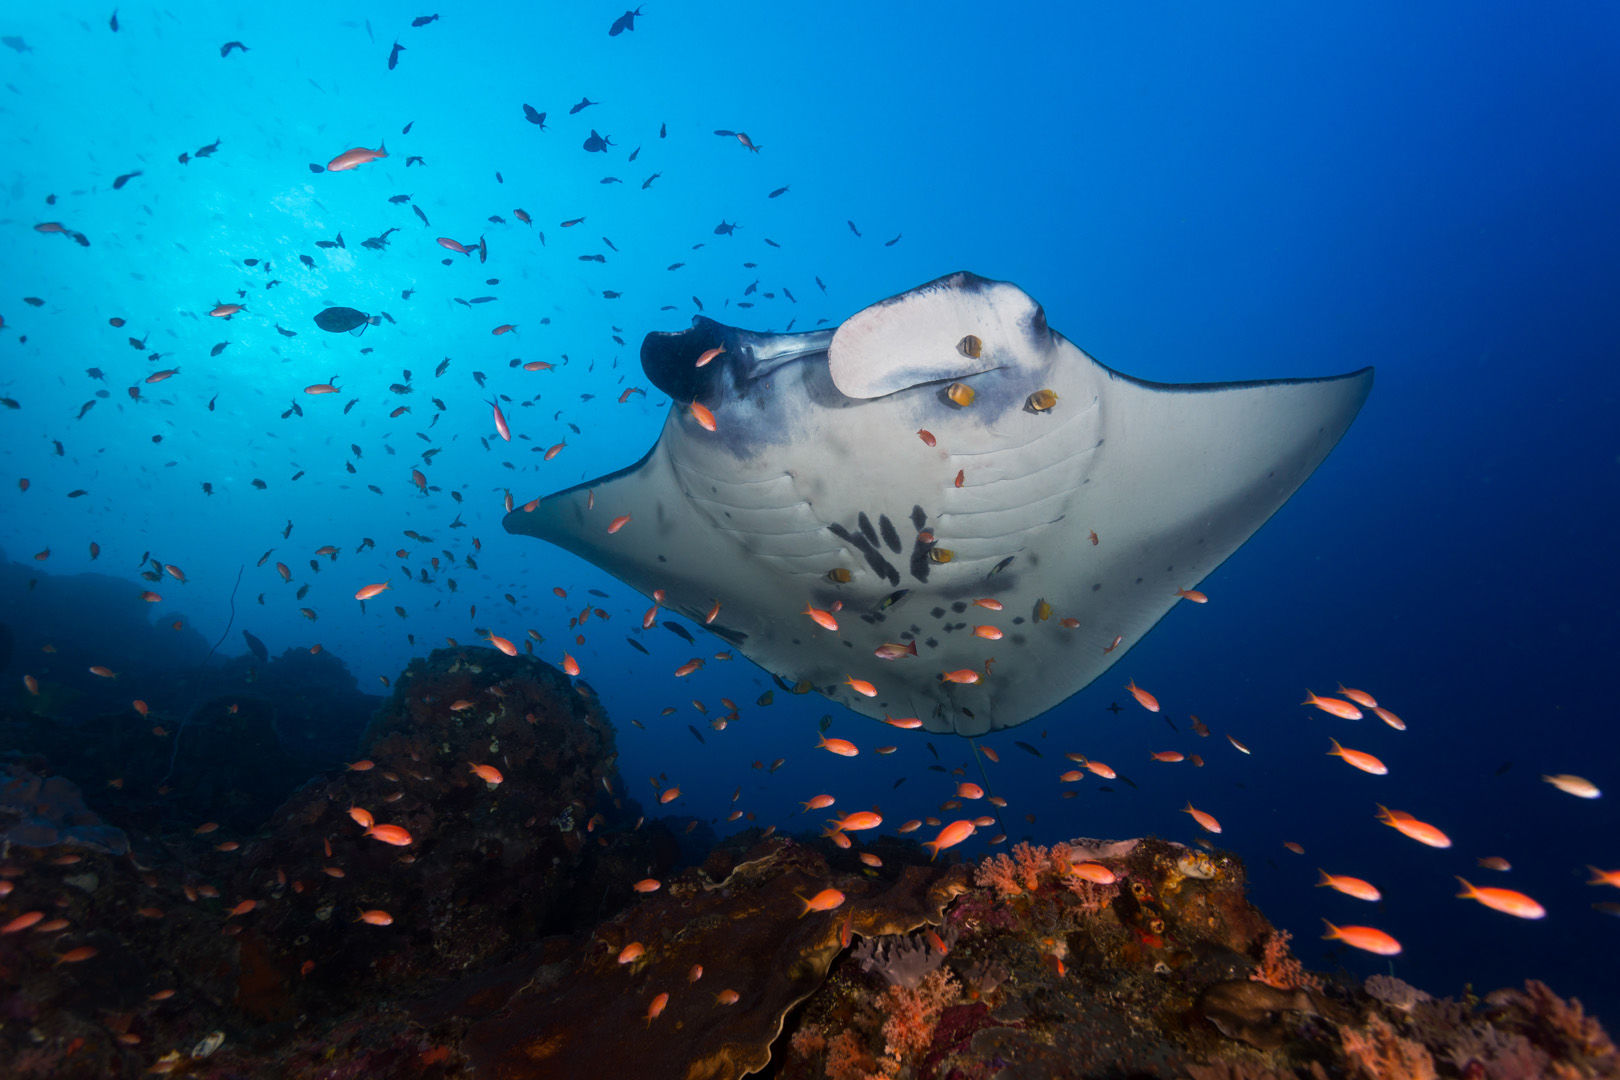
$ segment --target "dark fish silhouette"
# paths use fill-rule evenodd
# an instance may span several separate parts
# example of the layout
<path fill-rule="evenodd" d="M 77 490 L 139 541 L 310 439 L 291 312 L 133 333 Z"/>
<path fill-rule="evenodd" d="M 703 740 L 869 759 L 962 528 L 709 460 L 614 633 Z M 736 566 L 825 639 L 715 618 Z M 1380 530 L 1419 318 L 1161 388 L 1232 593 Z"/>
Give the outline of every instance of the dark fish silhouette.
<path fill-rule="evenodd" d="M 785 185 L 774 190 L 769 193 L 768 197 L 774 199 L 788 192 L 790 187 Z"/>
<path fill-rule="evenodd" d="M 652 183 L 661 176 L 661 173 L 653 173 L 643 183 L 641 186 L 642 190 L 649 188 Z"/>
<path fill-rule="evenodd" d="M 0 37 L 0 42 L 19 53 L 33 51 L 21 37 L 15 36 Z"/>
<path fill-rule="evenodd" d="M 588 152 L 604 152 L 613 145 L 609 137 L 601 136 L 593 128 L 590 134 L 583 144 L 583 149 Z"/>
<path fill-rule="evenodd" d="M 316 314 L 314 320 L 318 327 L 332 333 L 350 333 L 353 337 L 362 334 L 368 325 L 376 325 L 381 321 L 379 317 L 370 315 L 352 308 L 344 307 L 329 307 Z"/>
<path fill-rule="evenodd" d="M 220 55 L 223 58 L 228 57 L 232 49 L 238 49 L 244 52 L 249 51 L 248 47 L 239 41 L 230 41 L 221 46 Z"/>
<path fill-rule="evenodd" d="M 846 223 L 853 234 L 858 237 L 863 236 L 852 220 L 847 220 Z"/>
<path fill-rule="evenodd" d="M 217 138 L 213 143 L 201 147 L 194 151 L 193 156 L 197 158 L 202 158 L 212 156 L 218 149 L 222 140 Z"/>
<path fill-rule="evenodd" d="M 119 28 L 119 25 L 116 8 L 109 19 L 109 26 L 112 32 L 118 32 Z"/>
<path fill-rule="evenodd" d="M 339 231 L 335 240 L 319 240 L 315 242 L 317 246 L 323 248 L 338 248 L 342 249 L 347 248 Z"/>
<path fill-rule="evenodd" d="M 531 123 L 539 126 L 542 131 L 546 130 L 545 122 L 547 114 L 546 112 L 536 110 L 531 106 L 526 103 L 522 106 L 524 112 L 525 118 Z"/>
<path fill-rule="evenodd" d="M 437 13 L 430 15 L 415 17 L 410 25 L 414 28 L 420 28 L 438 20 L 440 17 Z"/>
<path fill-rule="evenodd" d="M 412 196 L 409 194 L 400 194 L 389 197 L 388 201 L 392 204 L 404 204 L 410 202 Z"/>
<path fill-rule="evenodd" d="M 275 324 L 275 328 L 280 335 L 286 337 L 292 337 L 297 336 L 297 332 L 284 329 L 279 326 L 279 324 Z"/>
<path fill-rule="evenodd" d="M 424 157 L 413 155 L 406 158 L 406 167 L 409 167 L 414 164 L 425 165 Z"/>
<path fill-rule="evenodd" d="M 628 162 L 634 162 L 639 155 L 640 149 L 639 144 L 629 155 L 627 159 Z"/>
<path fill-rule="evenodd" d="M 593 102 L 586 97 L 582 97 L 581 101 L 570 108 L 570 115 L 576 114 L 585 108 L 594 105 L 600 104 L 600 102 Z"/>
<path fill-rule="evenodd" d="M 268 662 L 268 650 L 262 641 L 250 632 L 243 630 L 243 636 L 250 651 L 261 663 Z"/>
<path fill-rule="evenodd" d="M 230 342 L 221 342 L 213 346 L 210 351 L 210 357 L 216 357 L 223 352 Z"/>
<path fill-rule="evenodd" d="M 714 227 L 713 233 L 716 235 L 732 235 L 737 227 L 739 227 L 737 223 L 728 223 L 722 220 L 722 222 Z"/>
<path fill-rule="evenodd" d="M 617 36 L 626 31 L 635 29 L 634 18 L 643 15 L 639 6 L 635 9 L 624 13 L 613 22 L 608 32 L 608 36 Z"/>
<path fill-rule="evenodd" d="M 120 189 L 130 180 L 143 174 L 138 170 L 127 174 L 122 174 L 115 179 L 112 187 L 116 190 Z"/>
<path fill-rule="evenodd" d="M 396 68 L 398 61 L 399 55 L 402 51 L 406 51 L 404 47 L 396 40 L 392 47 L 387 63 L 387 68 L 391 71 Z"/>
<path fill-rule="evenodd" d="M 403 135 L 409 134 L 414 124 L 414 120 L 412 120 L 403 127 L 401 133 Z"/>
<path fill-rule="evenodd" d="M 901 238 L 901 234 L 897 234 L 895 237 L 885 242 L 884 247 L 893 247 Z"/>
<path fill-rule="evenodd" d="M 412 209 L 425 225 L 431 225 L 426 215 L 420 208 L 413 204 L 412 205 Z"/>

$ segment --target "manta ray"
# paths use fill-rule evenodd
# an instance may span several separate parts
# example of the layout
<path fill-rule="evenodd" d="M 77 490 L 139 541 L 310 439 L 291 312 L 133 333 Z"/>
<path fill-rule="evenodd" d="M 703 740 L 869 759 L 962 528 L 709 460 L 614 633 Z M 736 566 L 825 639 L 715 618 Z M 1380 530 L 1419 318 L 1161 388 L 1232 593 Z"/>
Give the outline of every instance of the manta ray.
<path fill-rule="evenodd" d="M 1103 674 L 1284 504 L 1343 436 L 1372 388 L 1372 368 L 1332 377 L 1177 385 L 1146 382 L 1105 366 L 1049 327 L 1042 307 L 1017 286 L 963 271 L 868 306 L 833 329 L 801 333 L 756 333 L 697 316 L 689 330 L 647 334 L 640 353 L 646 376 L 674 401 L 658 439 L 640 462 L 512 510 L 504 527 L 560 545 L 720 636 L 784 683 L 812 689 L 866 715 L 969 736 L 1020 724 L 1057 705 Z"/>

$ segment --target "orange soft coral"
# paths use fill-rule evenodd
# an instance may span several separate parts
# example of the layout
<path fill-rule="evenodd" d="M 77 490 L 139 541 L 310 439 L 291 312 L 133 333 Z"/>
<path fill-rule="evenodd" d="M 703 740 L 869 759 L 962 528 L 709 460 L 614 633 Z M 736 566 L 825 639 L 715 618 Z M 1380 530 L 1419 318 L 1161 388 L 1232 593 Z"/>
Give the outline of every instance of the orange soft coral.
<path fill-rule="evenodd" d="M 1321 986 L 1319 980 L 1305 971 L 1300 961 L 1291 954 L 1289 947 L 1292 933 L 1278 929 L 1266 937 L 1259 969 L 1250 974 L 1250 979 L 1280 989 L 1317 989 Z"/>
<path fill-rule="evenodd" d="M 931 1043 L 940 1012 L 956 1000 L 958 987 L 950 971 L 942 968 L 925 976 L 915 990 L 897 986 L 888 988 L 885 1004 L 887 1012 L 883 1030 L 889 1057 L 903 1060 L 906 1056 L 925 1052 Z"/>

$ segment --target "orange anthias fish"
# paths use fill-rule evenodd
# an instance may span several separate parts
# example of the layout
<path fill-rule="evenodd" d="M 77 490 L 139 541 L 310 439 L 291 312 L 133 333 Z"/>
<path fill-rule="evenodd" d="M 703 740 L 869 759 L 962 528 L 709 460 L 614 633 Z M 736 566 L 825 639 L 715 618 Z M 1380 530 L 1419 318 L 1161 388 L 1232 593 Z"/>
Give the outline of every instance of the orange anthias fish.
<path fill-rule="evenodd" d="M 840 756 L 851 757 L 857 756 L 859 752 L 857 747 L 851 741 L 840 738 L 829 738 L 822 734 L 817 744 L 817 748 L 825 749 Z"/>
<path fill-rule="evenodd" d="M 1381 898 L 1381 893 L 1377 888 L 1364 880 L 1348 876 L 1330 874 L 1319 868 L 1319 876 L 1318 887 L 1326 886 L 1353 898 L 1369 902 L 1378 902 Z"/>
<path fill-rule="evenodd" d="M 1464 890 L 1455 895 L 1459 898 L 1472 899 L 1494 910 L 1523 919 L 1542 919 L 1547 912 L 1540 904 L 1524 893 L 1509 889 L 1495 887 L 1479 888 L 1459 876 L 1457 878 Z"/>
<path fill-rule="evenodd" d="M 1385 932 L 1372 927 L 1362 926 L 1347 926 L 1339 927 L 1324 919 L 1328 931 L 1324 936 L 1324 940 L 1336 940 L 1361 950 L 1384 956 L 1398 955 L 1402 950 L 1400 943 L 1394 938 Z"/>
<path fill-rule="evenodd" d="M 1188 601 L 1201 604 L 1207 603 L 1208 599 L 1207 595 L 1197 590 L 1177 589 L 1177 596 Z"/>
<path fill-rule="evenodd" d="M 832 632 L 838 632 L 838 624 L 834 616 L 826 610 L 807 605 L 803 613 L 808 616 L 821 627 Z"/>
<path fill-rule="evenodd" d="M 1336 739 L 1329 737 L 1333 748 L 1328 752 L 1328 756 L 1338 756 L 1348 764 L 1359 770 L 1374 775 L 1385 775 L 1389 772 L 1386 765 L 1378 758 L 1366 752 L 1343 748 Z"/>
<path fill-rule="evenodd" d="M 1207 812 L 1195 809 L 1189 801 L 1182 811 L 1191 815 L 1200 826 L 1207 831 L 1214 834 L 1219 834 L 1223 831 L 1217 819 Z"/>
<path fill-rule="evenodd" d="M 498 785 L 503 782 L 504 778 L 503 774 L 493 766 L 486 764 L 480 764 L 468 762 L 471 771 L 487 784 Z"/>
<path fill-rule="evenodd" d="M 943 827 L 934 840 L 926 842 L 921 846 L 931 849 L 931 859 L 937 856 L 940 851 L 958 844 L 972 836 L 976 830 L 975 824 L 969 820 L 958 820 Z"/>
<path fill-rule="evenodd" d="M 367 585 L 358 590 L 355 594 L 355 599 L 363 601 L 373 598 L 391 587 L 389 583 L 378 583 Z"/>
<path fill-rule="evenodd" d="M 845 895 L 836 889 L 828 888 L 807 899 L 800 897 L 805 906 L 800 915 L 801 918 L 812 911 L 817 912 L 831 911 L 842 905 L 845 900 Z"/>
<path fill-rule="evenodd" d="M 1378 808 L 1377 820 L 1392 827 L 1408 837 L 1426 845 L 1437 848 L 1449 848 L 1452 842 L 1447 835 L 1435 826 L 1419 820 L 1402 811 L 1391 810 L 1381 804 L 1376 804 Z"/>
<path fill-rule="evenodd" d="M 402 827 L 395 825 L 374 825 L 365 830 L 364 835 L 394 846 L 409 846 L 413 841 L 409 832 Z"/>
<path fill-rule="evenodd" d="M 850 686 L 854 691 L 866 697 L 871 698 L 877 696 L 877 690 L 871 682 L 850 676 L 843 680 L 845 684 Z"/>
<path fill-rule="evenodd" d="M 511 442 L 511 435 L 509 426 L 497 400 L 492 399 L 488 402 L 492 407 L 494 423 L 498 434 L 504 441 Z"/>
<path fill-rule="evenodd" d="M 841 831 L 858 831 L 867 830 L 879 827 L 883 820 L 878 813 L 870 811 L 855 811 L 837 819 L 832 819 L 829 823 Z"/>
<path fill-rule="evenodd" d="M 1320 710 L 1341 719 L 1350 720 L 1360 720 L 1363 716 L 1361 710 L 1349 702 L 1330 697 L 1325 698 L 1317 695 L 1307 689 L 1307 697 L 1302 704 L 1314 706 Z"/>
<path fill-rule="evenodd" d="M 1139 687 L 1132 680 L 1127 683 L 1126 688 L 1143 708 L 1156 713 L 1160 711 L 1160 704 L 1154 695 Z"/>
<path fill-rule="evenodd" d="M 394 920 L 389 912 L 379 909 L 362 910 L 357 920 L 371 925 L 385 927 L 391 925 Z"/>
<path fill-rule="evenodd" d="M 330 160 L 326 167 L 328 172 L 353 170 L 360 165 L 372 162 L 389 156 L 386 150 L 386 145 L 384 141 L 376 150 L 360 147 L 349 149 Z"/>
<path fill-rule="evenodd" d="M 711 432 L 717 431 L 717 424 L 714 415 L 710 409 L 694 400 L 688 405 L 688 410 L 693 419 L 704 429 Z"/>

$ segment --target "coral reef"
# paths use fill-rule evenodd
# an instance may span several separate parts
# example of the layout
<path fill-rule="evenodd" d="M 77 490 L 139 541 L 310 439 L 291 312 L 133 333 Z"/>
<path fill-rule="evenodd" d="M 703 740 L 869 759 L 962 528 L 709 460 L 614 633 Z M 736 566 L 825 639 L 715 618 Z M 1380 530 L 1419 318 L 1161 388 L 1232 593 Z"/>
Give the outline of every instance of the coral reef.
<path fill-rule="evenodd" d="M 0 1075 L 21 1080 L 174 1076 L 308 1080 L 619 1076 L 724 1079 L 764 1072 L 780 1080 L 1016 1080 L 1040 1077 L 1158 1080 L 1620 1080 L 1620 1058 L 1600 1023 L 1538 981 L 1478 998 L 1436 998 L 1387 975 L 1356 984 L 1305 971 L 1280 932 L 1246 901 L 1244 869 L 1236 859 L 1155 839 L 1022 844 L 973 864 L 931 859 L 909 840 L 880 837 L 881 866 L 872 867 L 824 837 L 741 833 L 683 863 L 681 845 L 701 842 L 699 823 L 672 829 L 620 794 L 613 730 L 586 686 L 531 658 L 458 647 L 412 663 L 352 756 L 296 789 L 256 835 L 215 818 L 177 829 L 172 808 L 151 816 L 147 802 L 97 804 L 97 818 L 71 783 L 34 758 L 0 779 L 0 1006 Z M 237 700 L 186 734 L 204 744 L 207 726 L 256 712 Z M 831 889 L 842 899 L 813 909 L 806 899 Z"/>

